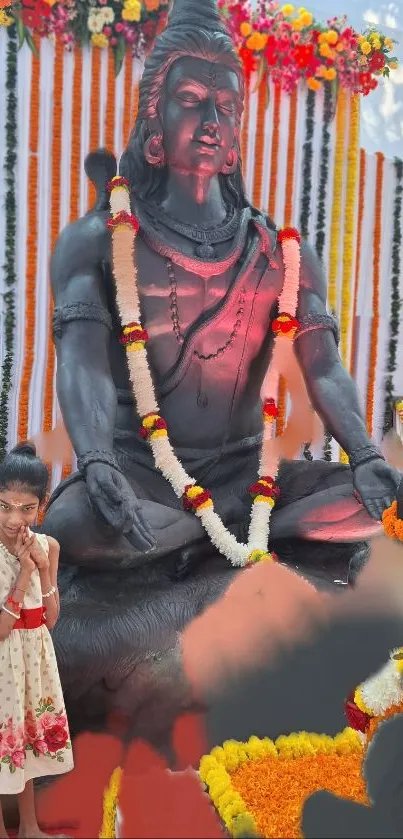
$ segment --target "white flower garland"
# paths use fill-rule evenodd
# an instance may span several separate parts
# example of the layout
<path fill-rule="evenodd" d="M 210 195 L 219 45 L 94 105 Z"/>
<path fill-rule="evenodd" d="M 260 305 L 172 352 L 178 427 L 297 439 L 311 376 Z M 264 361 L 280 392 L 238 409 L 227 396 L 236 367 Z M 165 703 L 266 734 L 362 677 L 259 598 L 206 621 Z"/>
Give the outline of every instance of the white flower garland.
<path fill-rule="evenodd" d="M 142 419 L 142 429 L 152 449 L 155 465 L 169 482 L 177 496 L 184 499 L 185 507 L 194 510 L 215 547 L 237 568 L 257 561 L 274 559 L 268 552 L 271 513 L 278 491 L 274 482 L 278 474 L 279 456 L 271 443 L 276 412 L 274 399 L 282 369 L 292 347 L 292 341 L 298 326 L 296 319 L 299 289 L 300 263 L 300 240 L 296 231 L 290 229 L 279 232 L 284 262 L 284 286 L 278 301 L 280 314 L 272 326 L 275 333 L 272 362 L 262 389 L 265 419 L 263 441 L 253 503 L 247 544 L 240 543 L 228 530 L 214 509 L 210 493 L 196 485 L 195 479 L 188 475 L 176 455 L 170 443 L 165 422 L 162 420 L 145 347 L 148 335 L 142 326 L 135 254 L 135 246 L 138 223 L 131 214 L 130 195 L 127 182 L 118 176 L 109 184 L 111 216 L 108 225 L 112 231 L 112 257 L 117 303 L 122 326 L 122 340 L 125 344 L 130 378 L 138 414 Z"/>
<path fill-rule="evenodd" d="M 399 648 L 392 651 L 389 661 L 374 675 L 370 677 L 356 690 L 354 698 L 355 703 L 360 710 L 372 717 L 382 717 L 391 708 L 395 706 L 400 706 L 403 702 L 403 648 Z"/>

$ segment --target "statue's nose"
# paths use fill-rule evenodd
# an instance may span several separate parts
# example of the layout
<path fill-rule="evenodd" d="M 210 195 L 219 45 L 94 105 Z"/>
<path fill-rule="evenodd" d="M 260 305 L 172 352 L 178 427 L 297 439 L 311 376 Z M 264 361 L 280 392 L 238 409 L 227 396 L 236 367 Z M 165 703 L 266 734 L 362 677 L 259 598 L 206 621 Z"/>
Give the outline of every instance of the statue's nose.
<path fill-rule="evenodd" d="M 218 128 L 218 120 L 216 108 L 215 103 L 213 99 L 209 99 L 206 103 L 205 111 L 203 117 L 203 129 L 212 134 L 216 133 Z"/>

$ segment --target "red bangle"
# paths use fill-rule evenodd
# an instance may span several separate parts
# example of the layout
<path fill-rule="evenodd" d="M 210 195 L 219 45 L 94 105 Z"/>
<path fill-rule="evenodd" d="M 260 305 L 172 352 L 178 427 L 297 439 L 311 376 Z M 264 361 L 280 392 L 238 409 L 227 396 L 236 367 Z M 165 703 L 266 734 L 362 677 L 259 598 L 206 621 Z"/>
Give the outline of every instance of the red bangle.
<path fill-rule="evenodd" d="M 21 602 L 17 601 L 10 595 L 7 599 L 6 601 L 6 605 L 8 605 L 12 608 L 18 611 L 20 611 L 22 604 Z"/>

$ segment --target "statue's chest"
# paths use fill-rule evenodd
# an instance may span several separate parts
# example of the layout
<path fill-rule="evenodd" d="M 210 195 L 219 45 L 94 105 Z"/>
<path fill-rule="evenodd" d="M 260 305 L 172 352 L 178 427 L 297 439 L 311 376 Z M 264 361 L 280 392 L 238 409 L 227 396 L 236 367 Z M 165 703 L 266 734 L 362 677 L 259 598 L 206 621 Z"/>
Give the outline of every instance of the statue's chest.
<path fill-rule="evenodd" d="M 239 363 L 240 354 L 254 357 L 259 351 L 265 339 L 282 285 L 282 267 L 269 266 L 268 260 L 262 255 L 250 262 L 247 257 L 223 273 L 206 278 L 190 272 L 149 250 L 144 243 L 140 243 L 137 255 L 138 280 L 143 321 L 150 336 L 149 348 L 150 358 L 156 374 L 162 377 L 179 361 L 187 350 L 198 361 L 210 361 L 216 357 L 225 365 L 236 367 Z M 246 335 L 249 343 L 245 348 Z"/>

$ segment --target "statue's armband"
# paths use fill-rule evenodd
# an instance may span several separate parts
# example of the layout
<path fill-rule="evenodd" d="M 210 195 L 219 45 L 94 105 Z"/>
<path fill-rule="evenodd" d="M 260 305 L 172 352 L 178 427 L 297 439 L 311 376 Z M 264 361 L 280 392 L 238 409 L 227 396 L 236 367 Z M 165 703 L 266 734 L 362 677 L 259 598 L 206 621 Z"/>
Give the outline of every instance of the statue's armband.
<path fill-rule="evenodd" d="M 63 335 L 63 328 L 70 323 L 80 321 L 87 321 L 95 322 L 105 327 L 108 331 L 112 331 L 112 319 L 110 314 L 106 308 L 100 304 L 89 302 L 75 302 L 75 303 L 63 305 L 55 308 L 53 318 L 53 334 L 55 339 L 60 339 Z"/>
<path fill-rule="evenodd" d="M 337 321 L 334 317 L 328 314 L 313 313 L 305 316 L 299 319 L 299 328 L 295 338 L 297 341 L 302 335 L 319 330 L 329 330 L 333 333 L 337 346 L 339 343 L 339 329 Z"/>

